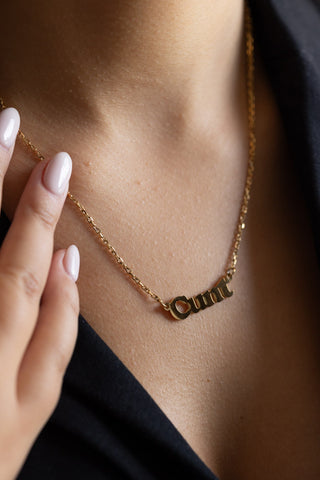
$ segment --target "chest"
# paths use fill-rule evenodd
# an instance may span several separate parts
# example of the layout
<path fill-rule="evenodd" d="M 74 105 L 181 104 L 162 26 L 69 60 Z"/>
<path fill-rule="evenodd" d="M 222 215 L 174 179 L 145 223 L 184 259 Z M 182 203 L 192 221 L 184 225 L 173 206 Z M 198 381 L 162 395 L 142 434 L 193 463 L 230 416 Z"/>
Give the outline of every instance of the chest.
<path fill-rule="evenodd" d="M 307 213 L 294 167 L 286 150 L 275 148 L 257 165 L 254 187 L 236 274 L 230 286 L 234 292 L 232 297 L 181 322 L 171 322 L 128 281 L 112 262 L 108 263 L 100 247 L 90 246 L 94 260 L 89 262 L 86 256 L 86 239 L 82 237 L 84 248 L 83 282 L 79 284 L 83 314 L 150 394 L 196 452 L 222 479 L 235 478 L 277 478 L 286 479 L 299 472 L 301 477 L 316 478 L 320 470 L 318 455 L 320 432 L 320 388 L 319 327 L 320 310 L 317 300 L 320 282 Z M 144 281 L 158 292 L 167 291 L 169 283 L 175 294 L 191 295 L 204 290 L 216 280 L 214 269 L 223 269 L 232 231 L 223 216 L 229 210 L 226 205 L 219 211 L 216 207 L 214 220 L 210 222 L 206 213 L 199 207 L 198 230 L 190 227 L 197 223 L 195 207 L 190 207 L 190 225 L 177 216 L 175 235 L 162 231 L 160 223 L 155 230 L 146 214 L 134 218 L 141 228 L 134 229 L 127 218 L 130 235 L 122 235 L 128 240 L 120 246 L 133 260 L 134 273 L 144 272 Z M 155 210 L 160 220 L 166 216 L 156 201 Z M 174 251 L 174 245 L 179 245 L 179 251 Z M 222 228 L 215 234 L 217 224 Z"/>
<path fill-rule="evenodd" d="M 307 212 L 293 163 L 276 117 L 272 114 L 268 126 L 260 126 L 256 168 L 248 216 L 239 255 L 236 274 L 230 285 L 234 296 L 180 322 L 170 320 L 162 311 L 128 280 L 79 220 L 70 204 L 66 206 L 56 233 L 56 248 L 75 242 L 80 248 L 82 262 L 79 285 L 82 314 L 145 388 L 198 455 L 222 480 L 266 478 L 318 478 L 320 469 L 318 450 L 320 435 L 319 309 L 318 300 L 320 281 Z M 197 168 L 173 169 L 170 175 L 144 171 L 136 166 L 123 177 L 107 181 L 100 193 L 94 184 L 79 196 L 98 219 L 109 239 L 143 282 L 167 300 L 177 295 L 192 296 L 211 287 L 225 269 L 237 221 L 245 178 L 246 156 L 238 155 L 243 161 L 217 162 L 214 169 L 199 154 Z M 5 211 L 10 212 L 10 196 L 5 197 Z M 72 189 L 77 189 L 77 176 Z M 90 196 L 96 199 L 90 205 Z"/>

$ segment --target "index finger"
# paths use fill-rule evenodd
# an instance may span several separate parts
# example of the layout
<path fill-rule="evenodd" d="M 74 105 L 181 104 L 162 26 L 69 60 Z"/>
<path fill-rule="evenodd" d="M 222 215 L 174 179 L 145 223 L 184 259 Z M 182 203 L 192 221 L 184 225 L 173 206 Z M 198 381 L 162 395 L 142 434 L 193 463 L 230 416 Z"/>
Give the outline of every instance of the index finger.
<path fill-rule="evenodd" d="M 17 133 L 19 129 L 20 123 L 20 116 L 18 112 L 15 108 L 7 108 L 0 112 L 0 207 L 1 209 L 2 195 L 2 189 L 4 177 L 6 173 L 12 154 Z"/>

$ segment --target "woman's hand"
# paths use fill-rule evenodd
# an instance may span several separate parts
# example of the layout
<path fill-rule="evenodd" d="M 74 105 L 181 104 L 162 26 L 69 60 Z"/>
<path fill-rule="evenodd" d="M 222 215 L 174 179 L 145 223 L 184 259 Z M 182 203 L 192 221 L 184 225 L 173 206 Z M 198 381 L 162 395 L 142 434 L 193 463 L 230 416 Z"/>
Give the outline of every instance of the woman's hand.
<path fill-rule="evenodd" d="M 34 441 L 56 406 L 61 391 L 62 379 L 74 348 L 77 332 L 77 320 L 79 312 L 79 299 L 76 283 L 79 267 L 79 252 L 76 246 L 53 253 L 53 237 L 55 228 L 65 200 L 73 163 L 67 153 L 59 153 L 48 162 L 44 161 L 38 163 L 31 174 L 16 210 L 13 221 L 0 250 L 0 480 L 13 480 L 20 470 Z M 8 108 L 0 113 L 0 203 L 1 207 L 3 179 L 13 152 L 15 139 L 19 126 L 19 114 L 14 108 Z"/>

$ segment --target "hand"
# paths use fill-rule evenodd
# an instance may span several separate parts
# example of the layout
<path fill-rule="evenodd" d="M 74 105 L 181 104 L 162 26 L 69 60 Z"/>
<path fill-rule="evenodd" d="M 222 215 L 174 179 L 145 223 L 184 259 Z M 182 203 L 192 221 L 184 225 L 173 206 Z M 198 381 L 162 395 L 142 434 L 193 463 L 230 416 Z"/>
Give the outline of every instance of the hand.
<path fill-rule="evenodd" d="M 67 194 L 72 165 L 69 154 L 59 153 L 49 161 L 38 162 L 27 183 L 16 210 L 13 221 L 0 250 L 0 480 L 12 480 L 19 472 L 34 441 L 56 406 L 60 395 L 63 377 L 74 348 L 77 332 L 79 308 L 78 290 L 76 284 L 79 267 L 79 253 L 76 245 L 53 253 L 53 234 Z M 11 107 L 0 113 L 0 203 L 1 207 L 3 179 L 13 152 L 14 144 L 20 121 L 18 112 Z"/>

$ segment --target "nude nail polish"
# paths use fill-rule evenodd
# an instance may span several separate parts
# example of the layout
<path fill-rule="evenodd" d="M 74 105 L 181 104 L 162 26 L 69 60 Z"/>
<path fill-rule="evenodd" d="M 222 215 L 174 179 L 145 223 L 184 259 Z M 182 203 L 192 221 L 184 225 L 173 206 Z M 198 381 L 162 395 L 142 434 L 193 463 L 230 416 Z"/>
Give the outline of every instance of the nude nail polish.
<path fill-rule="evenodd" d="M 74 245 L 70 245 L 66 251 L 65 255 L 63 259 L 63 263 L 66 273 L 76 282 L 78 278 L 80 265 L 80 256 L 78 248 Z"/>
<path fill-rule="evenodd" d="M 55 194 L 62 194 L 65 190 L 68 184 L 71 175 L 72 169 L 72 161 L 70 156 L 65 152 L 59 152 L 50 160 L 46 167 L 43 177 L 43 182 L 46 188 L 50 191 Z"/>
<path fill-rule="evenodd" d="M 0 144 L 4 147 L 8 149 L 15 143 L 16 138 L 20 125 L 20 116 L 18 112 L 15 108 L 5 108 L 0 114 Z"/>

